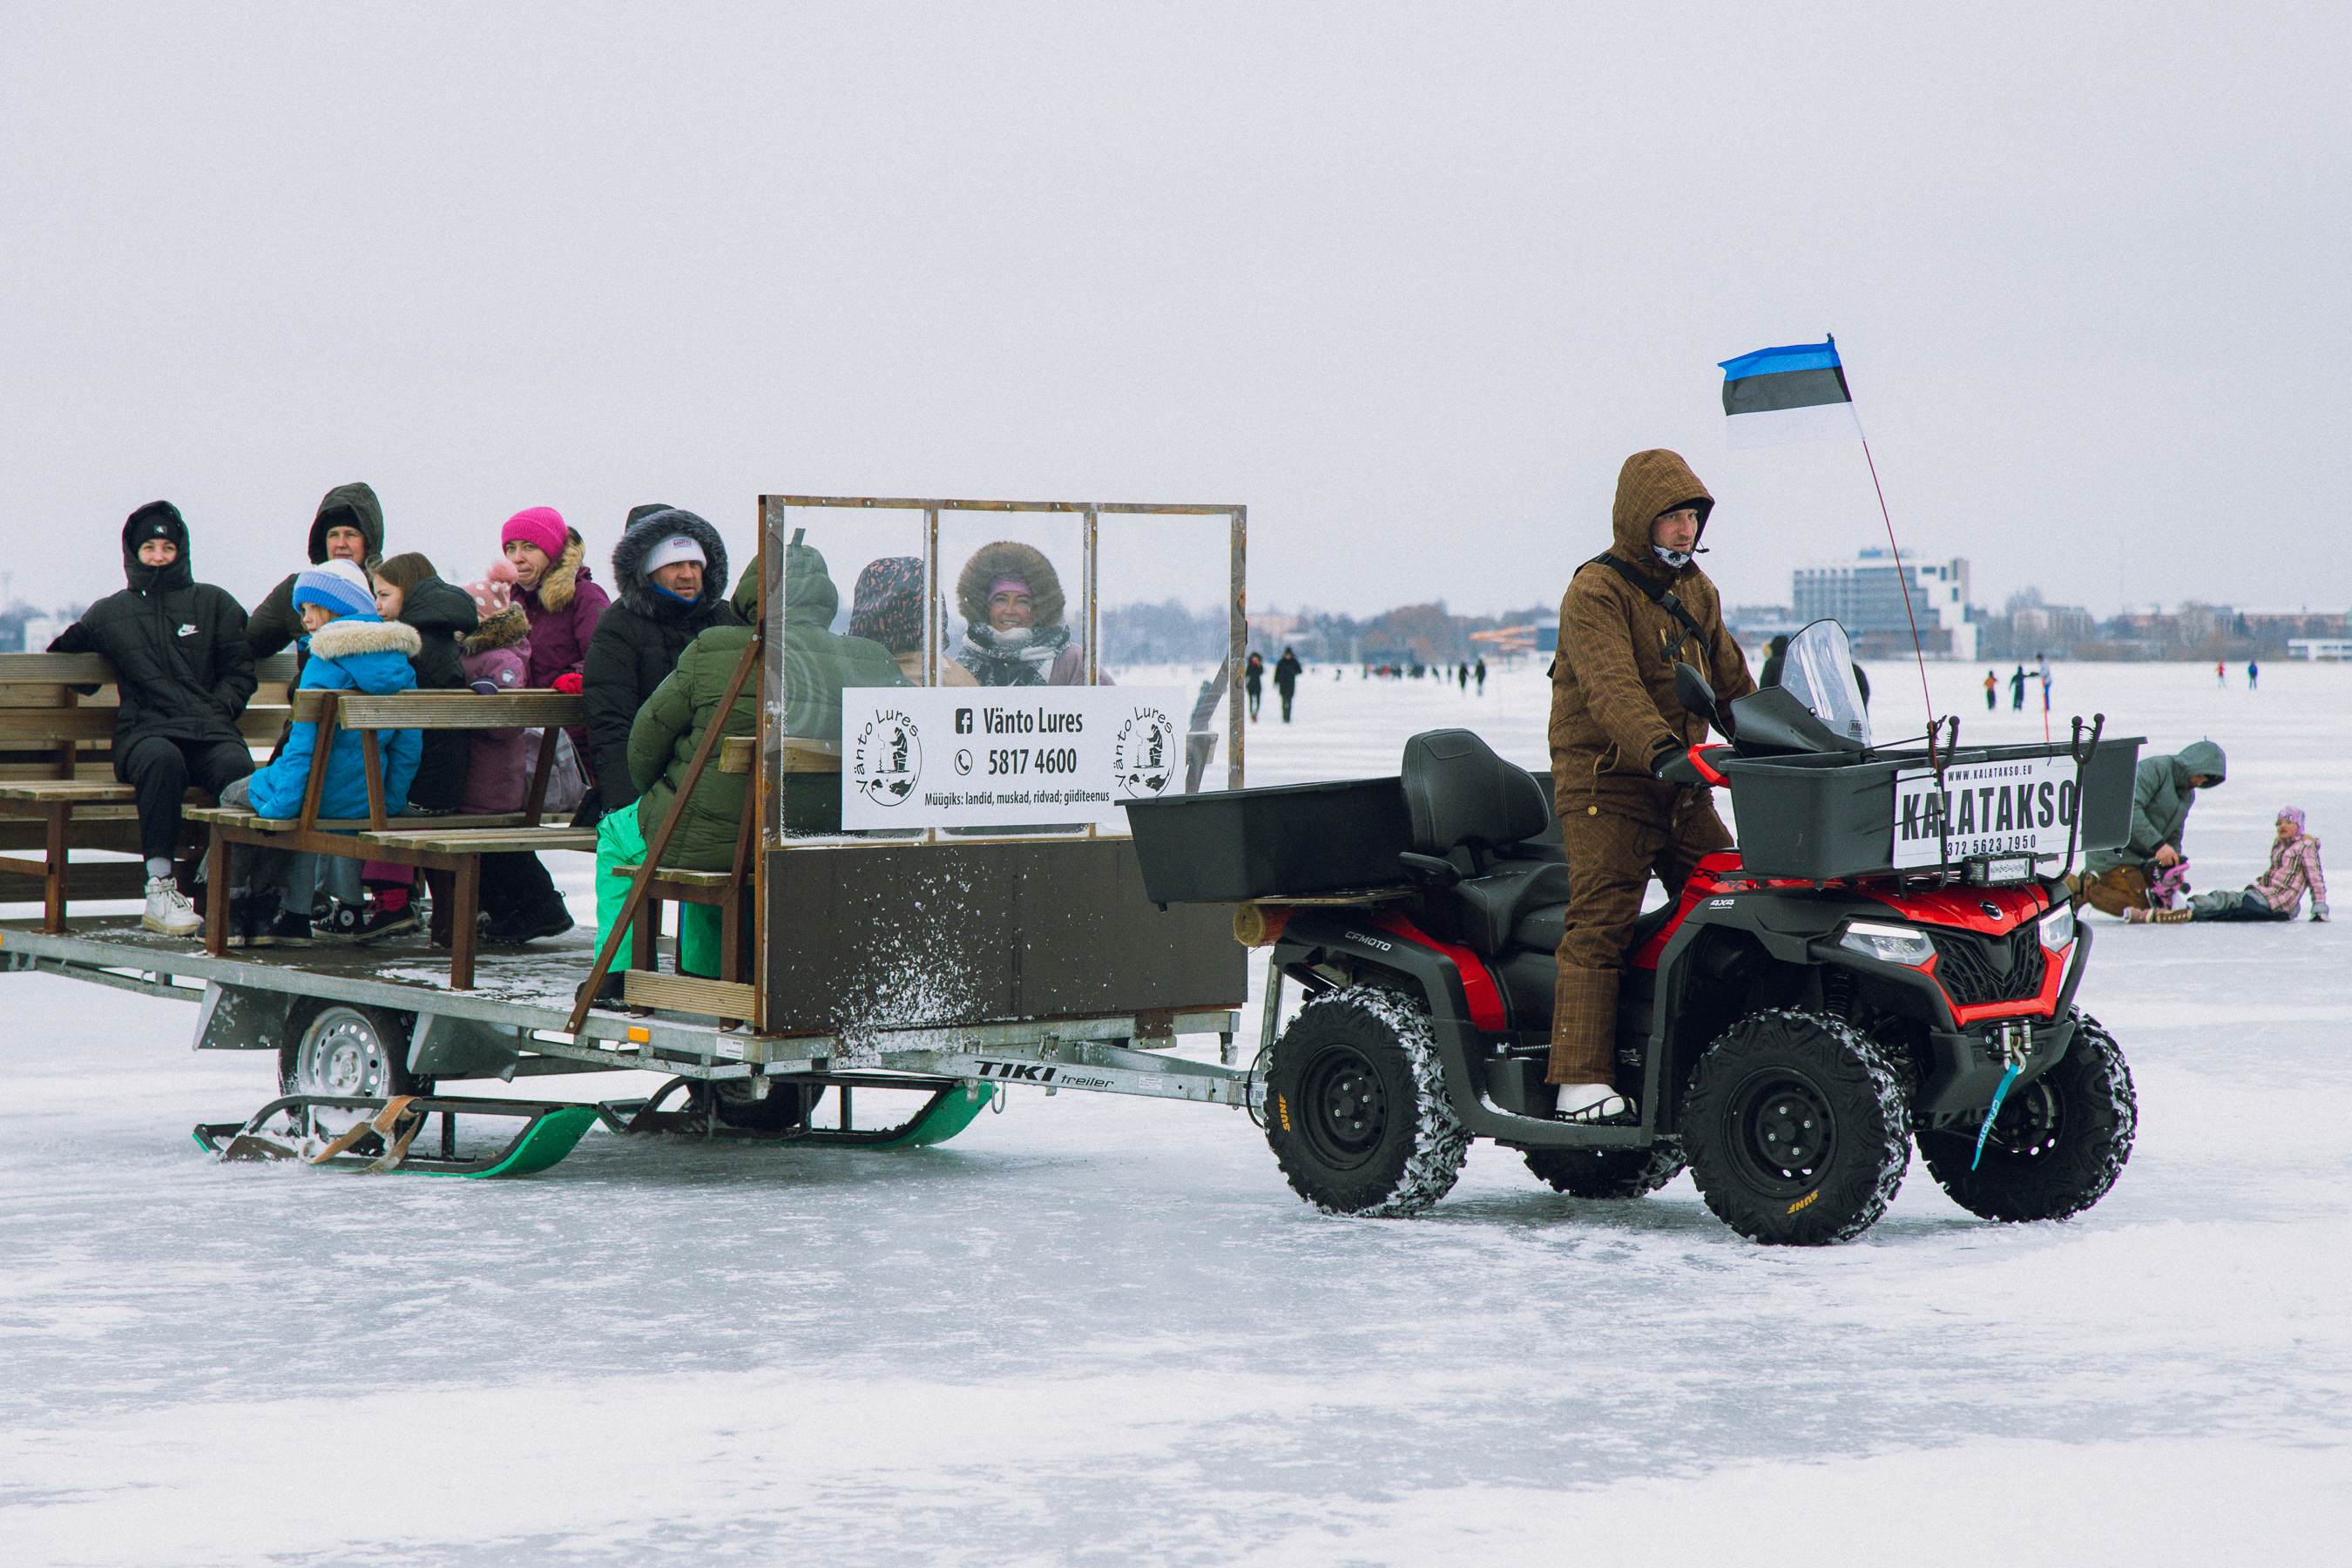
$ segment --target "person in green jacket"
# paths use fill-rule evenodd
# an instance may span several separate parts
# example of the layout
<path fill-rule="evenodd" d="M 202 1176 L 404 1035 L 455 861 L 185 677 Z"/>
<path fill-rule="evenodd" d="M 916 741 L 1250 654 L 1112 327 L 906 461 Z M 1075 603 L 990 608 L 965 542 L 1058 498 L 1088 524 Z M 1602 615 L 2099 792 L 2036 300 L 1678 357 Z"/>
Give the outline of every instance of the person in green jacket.
<path fill-rule="evenodd" d="M 630 883 L 613 868 L 640 862 L 647 844 L 668 814 L 703 734 L 716 719 L 722 737 L 756 734 L 759 698 L 756 680 L 748 680 L 722 719 L 718 706 L 751 634 L 760 605 L 759 563 L 755 560 L 740 577 L 730 600 L 745 625 L 709 627 L 697 636 L 639 710 L 629 735 L 627 753 L 632 780 L 641 793 L 633 808 L 611 813 L 599 824 L 597 897 L 600 945 L 618 916 Z M 840 597 L 820 552 L 796 542 L 787 552 L 784 631 L 784 734 L 838 742 L 841 739 L 844 688 L 908 686 L 893 655 L 879 642 L 830 632 Z M 750 774 L 720 773 L 714 750 L 665 852 L 663 865 L 685 869 L 730 869 L 751 786 Z M 832 832 L 839 830 L 839 778 L 832 773 L 794 773 L 786 777 L 785 819 L 791 832 Z M 716 907 L 688 905 L 680 914 L 680 972 L 709 976 L 719 973 L 720 919 Z"/>
<path fill-rule="evenodd" d="M 2102 912 L 2130 918 L 2129 910 L 2149 909 L 2148 889 L 2166 870 L 2185 861 L 2184 827 L 2198 791 L 2220 785 L 2226 778 L 2226 757 L 2221 746 L 2201 739 L 2173 754 L 2142 757 L 2136 768 L 2130 834 L 2126 846 L 2089 853 L 2083 876 L 2074 879 L 2078 905 L 2084 900 Z"/>

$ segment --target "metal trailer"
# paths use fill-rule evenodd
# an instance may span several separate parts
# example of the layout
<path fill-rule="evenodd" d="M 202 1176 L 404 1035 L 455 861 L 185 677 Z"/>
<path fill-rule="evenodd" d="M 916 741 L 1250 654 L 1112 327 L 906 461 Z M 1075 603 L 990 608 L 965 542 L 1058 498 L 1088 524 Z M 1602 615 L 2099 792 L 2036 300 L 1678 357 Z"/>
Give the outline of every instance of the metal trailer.
<path fill-rule="evenodd" d="M 1103 648 L 1102 579 L 1202 583 L 1213 570 L 1224 620 L 1221 666 L 1190 705 L 1182 788 L 1199 790 L 1223 739 L 1228 788 L 1243 783 L 1243 719 L 1226 687 L 1244 641 L 1244 508 L 767 496 L 760 502 L 761 623 L 736 678 L 761 694 L 749 804 L 733 870 L 750 913 L 719 980 L 659 967 L 657 861 L 698 775 L 723 750 L 706 736 L 603 950 L 583 933 L 481 957 L 469 989 L 458 990 L 421 935 L 357 947 L 240 950 L 212 958 L 197 943 L 143 931 L 135 916 L 75 917 L 65 933 L 42 932 L 37 921 L 0 921 L 0 969 L 45 973 L 195 1005 L 194 1048 L 273 1051 L 300 1131 L 316 1107 L 363 1114 L 450 1083 L 603 1071 L 660 1071 L 674 1081 L 651 1101 L 605 1102 L 599 1113 L 614 1127 L 861 1144 L 939 1142 L 1018 1086 L 1257 1108 L 1264 1089 L 1234 1048 L 1247 963 L 1222 910 L 1148 903 L 1129 837 L 1100 825 L 859 831 L 839 829 L 840 745 L 785 732 L 795 693 L 787 557 L 812 532 L 839 558 L 922 563 L 921 647 L 895 651 L 932 687 L 951 661 L 941 549 L 964 532 L 1053 534 L 1076 547 L 1087 682 L 1093 685 Z M 456 1107 L 514 1117 L 539 1102 L 423 1098 L 415 1105 L 441 1115 L 440 1169 L 476 1175 L 456 1146 Z M 921 1104 L 901 1121 L 859 1126 L 858 1090 L 913 1090 Z M 591 1008 L 588 993 L 608 969 L 625 978 L 626 1010 Z M 1213 1036 L 1217 1059 L 1177 1052 L 1179 1037 Z M 1190 576 L 1170 552 L 1189 528 L 1194 548 Z M 200 1126 L 198 1141 L 221 1146 L 236 1123 Z M 1142 563 L 1117 560 L 1131 524 Z M 686 1110 L 665 1113 L 661 1102 L 682 1087 Z M 410 1168 L 435 1169 L 429 1146 Z M 619 951 L 634 931 L 632 967 Z"/>

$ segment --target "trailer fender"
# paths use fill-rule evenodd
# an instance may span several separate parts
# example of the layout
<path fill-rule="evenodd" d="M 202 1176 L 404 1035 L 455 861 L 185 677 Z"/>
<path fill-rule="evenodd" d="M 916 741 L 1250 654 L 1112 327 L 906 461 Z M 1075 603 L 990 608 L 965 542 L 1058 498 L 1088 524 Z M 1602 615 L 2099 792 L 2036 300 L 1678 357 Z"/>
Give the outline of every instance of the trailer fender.
<path fill-rule="evenodd" d="M 192 1049 L 251 1049 L 278 1051 L 286 1043 L 288 1016 L 295 996 L 289 993 L 229 985 L 208 981 L 196 1023 Z"/>

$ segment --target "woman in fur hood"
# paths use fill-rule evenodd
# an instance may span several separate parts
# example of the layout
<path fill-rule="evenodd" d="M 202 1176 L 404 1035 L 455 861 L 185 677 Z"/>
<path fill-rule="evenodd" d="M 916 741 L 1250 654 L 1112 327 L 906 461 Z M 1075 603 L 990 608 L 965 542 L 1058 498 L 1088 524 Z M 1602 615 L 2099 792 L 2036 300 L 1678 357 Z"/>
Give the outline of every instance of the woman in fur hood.
<path fill-rule="evenodd" d="M 983 545 L 971 556 L 957 578 L 958 606 L 967 622 L 965 646 L 956 659 L 982 686 L 1079 685 L 1085 682 L 1085 653 L 1064 622 L 1066 598 L 1055 570 L 1042 552 L 1024 543 L 1003 540 Z"/>
<path fill-rule="evenodd" d="M 551 507 L 533 507 L 515 514 L 502 526 L 501 547 L 517 572 L 516 600 L 522 605 L 531 631 L 530 688 L 553 688 L 564 675 L 580 675 L 598 622 L 611 600 L 583 563 L 584 545 L 581 535 Z"/>

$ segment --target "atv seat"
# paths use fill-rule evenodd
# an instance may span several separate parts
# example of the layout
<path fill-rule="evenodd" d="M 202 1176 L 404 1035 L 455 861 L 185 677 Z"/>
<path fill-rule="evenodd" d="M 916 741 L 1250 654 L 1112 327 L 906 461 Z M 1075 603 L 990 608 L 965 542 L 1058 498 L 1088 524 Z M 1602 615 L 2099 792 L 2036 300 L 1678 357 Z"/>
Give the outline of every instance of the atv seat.
<path fill-rule="evenodd" d="M 1553 818 L 1544 790 L 1528 772 L 1501 759 L 1473 731 L 1451 729 L 1415 735 L 1405 744 L 1401 778 L 1415 853 L 1454 859 L 1457 850 L 1467 856 L 1469 875 L 1453 888 L 1466 945 L 1483 955 L 1496 956 L 1513 942 L 1515 928 L 1529 911 L 1557 903 L 1564 910 L 1569 893 L 1568 868 L 1547 848 L 1522 847 L 1544 834 Z"/>
<path fill-rule="evenodd" d="M 1525 910 L 1511 933 L 1511 942 L 1518 948 L 1549 952 L 1556 951 L 1564 934 L 1565 920 L 1569 906 L 1564 902 Z M 1639 916 L 1631 930 L 1623 950 L 1629 954 L 1644 946 L 1673 917 L 1679 901 L 1672 900 Z"/>

